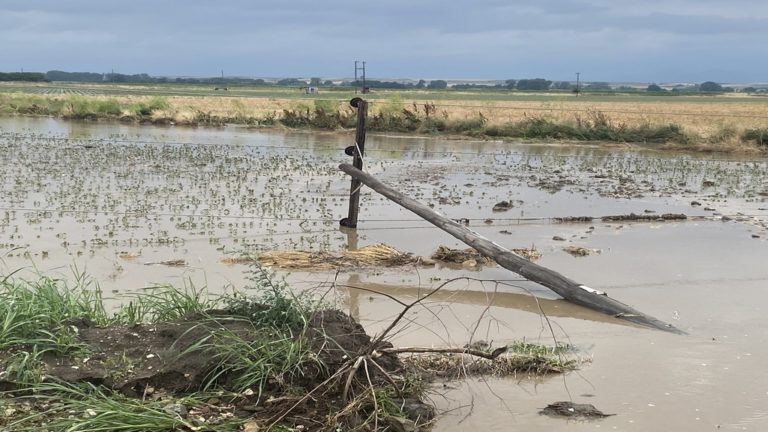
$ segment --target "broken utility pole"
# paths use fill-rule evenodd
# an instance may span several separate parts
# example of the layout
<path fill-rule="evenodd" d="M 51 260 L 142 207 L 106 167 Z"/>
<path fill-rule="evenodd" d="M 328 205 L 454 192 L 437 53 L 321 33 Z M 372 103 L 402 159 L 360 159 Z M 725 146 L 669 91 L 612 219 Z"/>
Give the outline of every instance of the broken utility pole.
<path fill-rule="evenodd" d="M 499 265 L 528 279 L 550 289 L 568 301 L 643 326 L 678 334 L 685 334 L 685 332 L 609 297 L 604 293 L 573 281 L 557 272 L 536 264 L 470 230 L 462 225 L 439 214 L 430 208 L 408 197 L 357 168 L 348 164 L 341 164 L 339 169 L 382 195 L 409 210 L 477 250 L 484 255 L 495 260 Z"/>
<path fill-rule="evenodd" d="M 355 145 L 349 146 L 345 149 L 345 154 L 353 157 L 353 165 L 357 170 L 362 170 L 365 145 L 366 131 L 366 122 L 368 102 L 356 96 L 350 102 L 351 106 L 357 108 L 357 121 L 355 139 Z M 359 179 L 353 177 L 351 183 L 348 217 L 344 218 L 340 220 L 340 225 L 345 227 L 356 228 L 358 222 L 360 189 L 362 185 Z"/>

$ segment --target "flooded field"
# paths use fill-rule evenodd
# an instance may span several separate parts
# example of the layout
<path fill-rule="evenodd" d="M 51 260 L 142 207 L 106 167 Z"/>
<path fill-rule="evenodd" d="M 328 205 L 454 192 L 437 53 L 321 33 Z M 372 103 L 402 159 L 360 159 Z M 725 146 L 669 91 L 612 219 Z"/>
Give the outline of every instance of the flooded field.
<path fill-rule="evenodd" d="M 638 431 L 765 430 L 768 426 L 768 380 L 761 371 L 768 352 L 768 325 L 764 318 L 768 301 L 768 160 L 704 154 L 677 154 L 630 147 L 537 145 L 372 136 L 367 140 L 366 171 L 507 248 L 536 248 L 542 255 L 538 262 L 690 333 L 684 337 L 631 327 L 617 320 L 558 300 L 557 296 L 498 267 L 466 265 L 365 270 L 294 272 L 285 275 L 297 287 L 316 290 L 361 321 L 369 332 L 381 331 L 402 309 L 386 295 L 407 300 L 456 278 L 412 314 L 393 342 L 403 346 L 459 346 L 480 339 L 500 345 L 519 339 L 552 344 L 554 339 L 575 345 L 585 362 L 577 373 L 542 379 L 468 380 L 436 388 L 432 397 L 442 414 L 434 430 L 607 430 Z M 242 128 L 207 129 L 151 128 L 111 124 L 16 118 L 0 120 L 0 185 L 0 266 L 3 274 L 40 272 L 70 279 L 82 271 L 96 279 L 112 303 L 156 284 L 205 286 L 214 295 L 246 284 L 246 265 L 229 264 L 227 259 L 247 253 L 278 250 L 340 251 L 380 243 L 422 256 L 430 256 L 440 245 L 464 247 L 460 242 L 369 190 L 363 188 L 359 230 L 342 232 L 337 222 L 346 215 L 350 181 L 336 167 L 351 160 L 342 151 L 353 139 L 347 134 L 255 132 Z M 540 409 L 559 399 L 591 404 L 614 416 L 594 422 L 569 422 L 538 415 Z M 606 221 L 602 217 L 632 213 L 639 215 L 686 214 L 684 221 Z M 563 250 L 567 246 L 584 247 L 593 253 L 577 258 Z M 593 220 L 563 223 L 558 218 L 589 217 Z"/>

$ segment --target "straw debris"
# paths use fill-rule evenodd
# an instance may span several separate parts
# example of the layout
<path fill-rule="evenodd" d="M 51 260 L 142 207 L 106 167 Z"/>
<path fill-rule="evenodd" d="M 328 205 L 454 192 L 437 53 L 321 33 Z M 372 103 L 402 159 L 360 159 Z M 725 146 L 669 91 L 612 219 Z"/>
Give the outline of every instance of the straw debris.
<path fill-rule="evenodd" d="M 245 264 L 257 261 L 263 265 L 286 269 L 301 270 L 323 270 L 342 269 L 350 267 L 358 268 L 363 267 L 396 267 L 413 264 L 431 265 L 430 261 L 412 254 L 401 252 L 390 246 L 383 244 L 376 244 L 352 251 L 345 251 L 339 254 L 322 251 L 317 252 L 305 251 L 276 251 L 266 252 L 256 256 L 228 257 L 222 261 L 229 264 Z"/>

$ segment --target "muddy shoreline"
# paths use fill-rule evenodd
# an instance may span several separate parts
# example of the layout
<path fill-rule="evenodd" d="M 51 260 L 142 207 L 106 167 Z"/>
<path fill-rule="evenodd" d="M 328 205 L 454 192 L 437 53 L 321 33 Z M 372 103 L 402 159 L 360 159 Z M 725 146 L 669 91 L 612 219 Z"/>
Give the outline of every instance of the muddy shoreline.
<path fill-rule="evenodd" d="M 735 145 L 732 140 L 725 142 L 716 142 L 703 138 L 686 138 L 684 143 L 671 140 L 651 141 L 647 139 L 620 139 L 610 140 L 598 138 L 592 139 L 575 139 L 556 135 L 532 136 L 501 136 L 480 131 L 459 133 L 441 130 L 435 130 L 426 132 L 417 130 L 405 132 L 396 128 L 388 131 L 380 129 L 369 130 L 368 134 L 385 138 L 418 138 L 463 141 L 495 141 L 503 143 L 520 143 L 603 148 L 621 150 L 637 149 L 664 152 L 694 152 L 730 155 L 768 155 L 768 147 L 761 144 L 750 144 L 748 140 Z M 203 113 L 193 119 L 134 115 L 119 116 L 92 114 L 75 115 L 67 114 L 56 116 L 41 114 L 26 113 L 17 115 L 22 117 L 59 119 L 64 121 L 107 124 L 111 123 L 144 127 L 212 128 L 241 127 L 254 131 L 288 132 L 314 134 L 338 134 L 344 136 L 354 133 L 354 125 L 332 127 L 295 126 L 285 125 L 276 121 L 265 124 L 255 119 L 220 118 Z"/>

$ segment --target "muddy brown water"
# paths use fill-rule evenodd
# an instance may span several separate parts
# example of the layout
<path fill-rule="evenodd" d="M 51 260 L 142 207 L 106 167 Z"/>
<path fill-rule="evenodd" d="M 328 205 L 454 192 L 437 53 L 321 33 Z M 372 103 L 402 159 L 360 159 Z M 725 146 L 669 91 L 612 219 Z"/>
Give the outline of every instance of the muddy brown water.
<path fill-rule="evenodd" d="M 599 430 L 641 431 L 768 430 L 768 378 L 763 370 L 768 353 L 768 242 L 768 162 L 762 159 L 661 152 L 637 148 L 541 145 L 369 136 L 366 167 L 373 174 L 453 219 L 466 219 L 472 229 L 507 247 L 535 247 L 544 254 L 538 262 L 689 332 L 685 337 L 636 328 L 574 305 L 495 266 L 377 269 L 284 274 L 295 287 L 313 289 L 360 320 L 369 332 L 381 331 L 401 309 L 383 293 L 408 302 L 444 283 L 442 290 L 410 315 L 393 340 L 398 345 L 447 346 L 483 339 L 498 345 L 520 339 L 551 344 L 554 338 L 575 345 L 585 362 L 577 372 L 546 378 L 473 379 L 436 386 L 431 398 L 443 413 L 435 427 L 439 431 L 477 430 L 576 431 Z M 383 242 L 404 251 L 428 256 L 441 244 L 463 248 L 461 243 L 370 191 L 363 190 L 360 228 L 355 232 L 340 231 L 337 221 L 346 215 L 349 180 L 335 170 L 352 138 L 349 134 L 261 132 L 238 128 L 209 129 L 138 127 L 120 124 L 64 122 L 52 119 L 0 118 L 0 155 L 4 169 L 0 176 L 0 264 L 3 274 L 19 269 L 26 278 L 38 271 L 71 279 L 74 272 L 85 272 L 98 282 L 112 306 L 156 283 L 205 287 L 214 294 L 246 285 L 246 267 L 221 263 L 227 255 L 278 249 L 340 249 Z M 614 416 L 591 422 L 570 422 L 538 415 L 538 410 L 559 399 L 590 404 Z M 683 213 L 692 217 L 688 221 L 635 223 L 553 223 L 553 217 Z M 601 251 L 585 257 L 576 258 L 561 250 L 565 246 L 580 246 Z M 514 207 L 501 213 L 491 209 L 502 200 L 512 201 Z M 176 267 L 158 263 L 182 259 L 187 265 Z"/>

